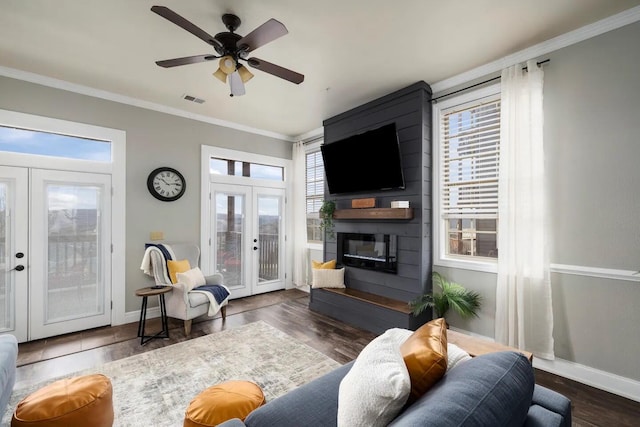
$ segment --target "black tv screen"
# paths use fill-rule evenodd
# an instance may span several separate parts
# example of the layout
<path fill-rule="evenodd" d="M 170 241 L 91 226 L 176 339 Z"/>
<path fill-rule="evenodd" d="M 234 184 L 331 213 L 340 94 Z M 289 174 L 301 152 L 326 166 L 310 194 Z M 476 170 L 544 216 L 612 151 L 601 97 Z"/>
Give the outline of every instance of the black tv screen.
<path fill-rule="evenodd" d="M 328 144 L 321 145 L 326 179 L 330 194 L 399 189 L 404 189 L 405 185 L 401 157 L 395 122 L 381 127 Z"/>

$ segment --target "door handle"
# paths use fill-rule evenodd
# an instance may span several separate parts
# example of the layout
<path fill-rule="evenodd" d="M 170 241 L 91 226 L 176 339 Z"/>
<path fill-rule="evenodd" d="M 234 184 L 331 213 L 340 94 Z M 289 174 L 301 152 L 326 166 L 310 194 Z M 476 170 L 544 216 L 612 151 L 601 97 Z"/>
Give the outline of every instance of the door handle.
<path fill-rule="evenodd" d="M 23 271 L 25 269 L 24 265 L 18 265 L 13 268 L 14 269 L 8 270 L 11 271 L 15 270 L 18 271 Z"/>

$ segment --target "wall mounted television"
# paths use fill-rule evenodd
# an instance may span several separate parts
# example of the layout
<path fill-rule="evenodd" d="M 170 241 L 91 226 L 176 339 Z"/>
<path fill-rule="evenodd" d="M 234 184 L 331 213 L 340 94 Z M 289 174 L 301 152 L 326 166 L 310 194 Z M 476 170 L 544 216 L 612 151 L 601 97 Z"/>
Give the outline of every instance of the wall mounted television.
<path fill-rule="evenodd" d="M 401 155 L 395 122 L 375 129 L 321 146 L 326 179 L 330 194 L 350 193 L 399 189 L 404 189 L 405 185 Z"/>

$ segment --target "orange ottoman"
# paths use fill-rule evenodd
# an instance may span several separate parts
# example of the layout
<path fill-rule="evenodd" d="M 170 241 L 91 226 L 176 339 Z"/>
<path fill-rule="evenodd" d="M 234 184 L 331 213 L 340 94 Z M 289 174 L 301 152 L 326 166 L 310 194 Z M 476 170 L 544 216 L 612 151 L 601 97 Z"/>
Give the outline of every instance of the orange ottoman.
<path fill-rule="evenodd" d="M 183 427 L 209 427 L 217 425 L 233 418 L 245 419 L 251 412 L 265 403 L 264 394 L 259 386 L 249 381 L 229 381 L 208 388 L 196 396 L 191 402 L 185 413 Z"/>
<path fill-rule="evenodd" d="M 48 385 L 27 396 L 17 406 L 12 416 L 11 427 L 36 427 L 40 426 L 53 427 L 75 427 L 79 426 L 108 427 L 113 426 L 114 414 L 112 400 L 112 386 L 109 378 L 100 374 L 95 374 L 59 380 Z"/>

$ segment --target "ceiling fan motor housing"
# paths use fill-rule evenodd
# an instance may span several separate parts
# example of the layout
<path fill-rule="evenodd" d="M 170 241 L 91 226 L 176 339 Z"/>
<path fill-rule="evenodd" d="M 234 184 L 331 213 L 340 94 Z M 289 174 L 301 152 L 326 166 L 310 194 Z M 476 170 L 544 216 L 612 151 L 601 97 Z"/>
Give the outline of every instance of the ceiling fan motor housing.
<path fill-rule="evenodd" d="M 234 60 L 236 58 L 239 50 L 236 43 L 243 37 L 239 35 L 231 32 L 222 32 L 215 35 L 215 39 L 220 42 L 224 49 L 224 52 L 217 51 L 222 55 L 229 55 L 234 56 Z"/>

